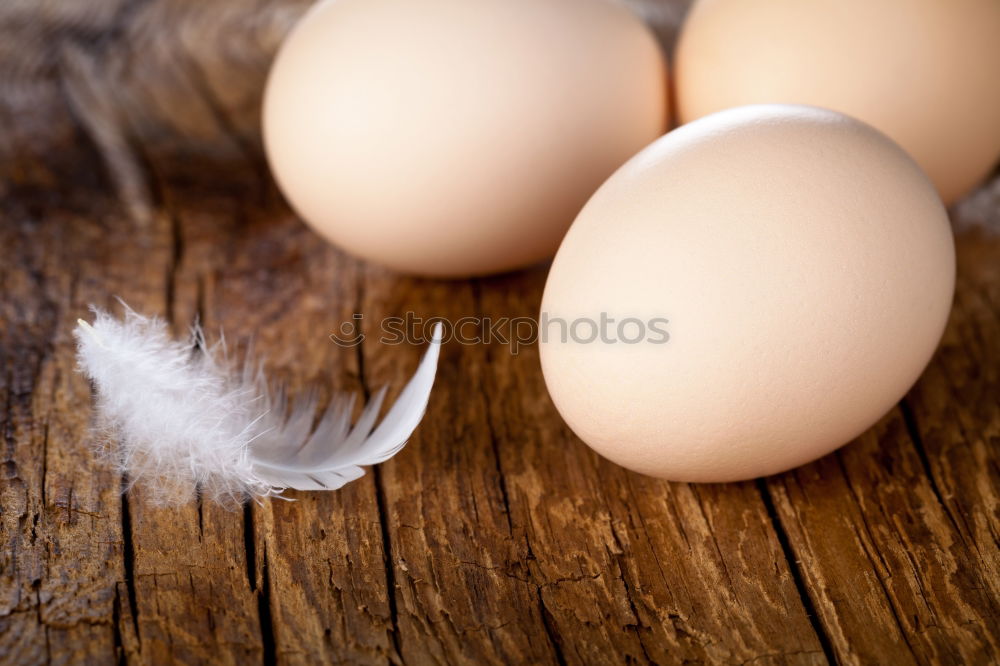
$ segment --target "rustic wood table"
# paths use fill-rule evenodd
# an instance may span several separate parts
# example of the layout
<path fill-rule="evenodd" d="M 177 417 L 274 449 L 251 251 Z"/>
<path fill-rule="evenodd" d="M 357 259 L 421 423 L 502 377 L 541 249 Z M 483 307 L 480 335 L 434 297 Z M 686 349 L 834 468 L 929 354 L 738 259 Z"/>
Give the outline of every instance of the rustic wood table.
<path fill-rule="evenodd" d="M 236 342 L 253 337 L 270 370 L 296 392 L 306 387 L 366 393 L 386 383 L 397 392 L 423 352 L 416 346 L 335 346 L 328 335 L 358 312 L 369 329 L 389 315 L 532 317 L 538 308 L 545 267 L 492 279 L 441 283 L 403 277 L 354 260 L 319 240 L 284 205 L 267 175 L 255 124 L 266 62 L 302 3 L 264 3 L 246 21 L 248 3 L 169 2 L 13 3 L 0 13 L 0 379 L 0 661 L 7 663 L 225 663 L 590 664 L 633 663 L 988 663 L 1000 658 L 1000 239 L 973 232 L 959 235 L 959 277 L 953 315 L 939 353 L 906 399 L 860 439 L 809 466 L 755 482 L 718 485 L 672 484 L 627 472 L 593 454 L 562 423 L 545 392 L 535 346 L 514 355 L 502 344 L 446 345 L 427 417 L 403 453 L 338 492 L 289 493 L 296 502 L 268 501 L 233 513 L 206 502 L 173 509 L 153 507 L 140 486 L 123 496 L 123 480 L 91 451 L 91 388 L 75 368 L 72 328 L 91 304 L 111 308 L 117 295 L 142 312 L 164 316 L 182 334 L 195 316 Z"/>

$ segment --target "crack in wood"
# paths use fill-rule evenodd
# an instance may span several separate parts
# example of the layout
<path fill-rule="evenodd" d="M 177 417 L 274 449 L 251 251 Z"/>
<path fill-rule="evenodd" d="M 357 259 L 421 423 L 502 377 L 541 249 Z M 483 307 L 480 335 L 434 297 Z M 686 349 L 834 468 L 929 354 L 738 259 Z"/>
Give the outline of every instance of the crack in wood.
<path fill-rule="evenodd" d="M 257 590 L 258 612 L 260 625 L 262 648 L 262 663 L 266 666 L 270 666 L 277 663 L 277 646 L 275 636 L 275 627 L 271 609 L 271 594 L 270 573 L 266 543 L 263 548 L 261 567 L 261 587 Z"/>
<path fill-rule="evenodd" d="M 947 518 L 951 523 L 957 535 L 963 543 L 967 544 L 966 534 L 953 514 L 951 506 L 945 499 L 940 489 L 925 448 L 917 417 L 905 397 L 898 405 L 910 440 L 919 460 L 932 492 Z"/>
<path fill-rule="evenodd" d="M 136 557 L 133 539 L 131 514 L 128 493 L 129 486 L 127 476 L 123 474 L 121 478 L 120 502 L 121 510 L 120 516 L 123 548 L 124 581 L 126 586 L 128 603 L 136 640 L 141 646 L 141 637 L 139 629 L 139 614 L 135 581 L 135 563 Z"/>
<path fill-rule="evenodd" d="M 112 631 L 115 654 L 115 661 L 120 666 L 125 666 L 128 660 L 124 643 L 121 625 L 121 606 L 122 602 L 118 586 L 116 584 L 114 595 L 112 610 Z"/>
<path fill-rule="evenodd" d="M 542 589 L 539 585 L 536 590 L 538 605 L 546 635 L 551 646 L 556 663 L 560 666 L 566 666 L 568 662 L 565 655 L 555 621 L 545 603 Z"/>
<path fill-rule="evenodd" d="M 506 479 L 502 466 L 496 426 L 493 420 L 492 413 L 489 409 L 491 398 L 484 382 L 479 382 L 480 393 L 485 403 L 486 426 L 492 450 L 495 470 L 497 475 L 497 481 L 502 500 L 504 512 L 511 537 L 513 538 L 514 532 L 509 495 Z M 477 282 L 472 282 L 471 289 L 476 310 L 479 316 L 484 316 L 481 285 Z M 487 357 L 490 353 L 489 345 L 486 350 Z"/>
<path fill-rule="evenodd" d="M 625 548 L 616 528 L 613 520 L 609 520 L 609 528 L 618 552 L 613 553 L 608 550 L 608 556 L 616 563 L 618 570 L 618 576 L 623 586 L 630 611 L 635 620 L 634 631 L 639 645 L 648 664 L 654 664 L 655 660 L 650 656 L 642 636 L 643 630 L 648 628 L 642 621 L 632 591 L 632 587 L 629 583 L 625 574 L 626 570 L 624 562 Z"/>
<path fill-rule="evenodd" d="M 387 597 L 390 619 L 389 633 L 395 655 L 390 655 L 390 663 L 402 663 L 402 651 L 396 595 L 396 582 L 394 565 L 392 557 L 392 541 L 388 521 L 388 512 L 384 486 L 380 470 L 377 465 L 372 470 L 383 545 L 383 553 L 385 569 Z"/>
<path fill-rule="evenodd" d="M 396 593 L 396 583 L 395 568 L 392 555 L 392 541 L 386 493 L 381 468 L 376 465 L 372 470 L 373 482 L 382 543 L 389 617 L 389 634 L 394 653 L 389 655 L 389 663 L 402 663 L 403 659 Z M 358 379 L 365 402 L 370 401 L 371 393 L 367 381 L 365 367 L 364 346 L 360 344 L 355 346 L 355 355 L 357 366 Z M 362 269 L 357 278 L 355 297 L 355 312 L 360 313 L 364 311 L 365 285 L 365 273 Z M 362 326 L 360 321 L 357 325 Z"/>
<path fill-rule="evenodd" d="M 811 595 L 802 570 L 797 560 L 788 535 L 777 511 L 770 491 L 764 479 L 757 479 L 755 483 L 764 506 L 785 559 L 800 601 L 828 663 L 833 664 L 839 663 L 830 638 L 826 631 Z"/>

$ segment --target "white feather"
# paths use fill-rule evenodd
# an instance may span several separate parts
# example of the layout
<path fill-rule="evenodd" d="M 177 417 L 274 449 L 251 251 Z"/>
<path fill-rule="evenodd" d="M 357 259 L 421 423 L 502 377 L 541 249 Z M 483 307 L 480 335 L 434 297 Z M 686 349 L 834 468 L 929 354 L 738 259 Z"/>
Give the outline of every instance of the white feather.
<path fill-rule="evenodd" d="M 200 328 L 195 327 L 188 341 L 172 340 L 163 321 L 137 314 L 126 306 L 122 321 L 97 308 L 93 325 L 80 320 L 76 331 L 79 367 L 96 385 L 98 422 L 107 431 L 108 454 L 132 483 L 141 482 L 159 503 L 179 503 L 192 498 L 195 490 L 225 505 L 235 505 L 248 499 L 277 495 L 286 489 L 333 490 L 364 475 L 362 467 L 383 462 L 402 449 L 423 416 L 434 381 L 442 334 L 441 324 L 436 325 L 432 342 L 417 370 L 376 429 L 375 424 L 386 393 L 385 387 L 374 395 L 351 427 L 354 397 L 336 396 L 316 422 L 317 400 L 314 393 L 298 399 L 289 407 L 284 390 L 271 390 L 262 370 L 251 371 L 249 362 L 240 373 L 226 356 L 224 343 L 207 346 Z"/>

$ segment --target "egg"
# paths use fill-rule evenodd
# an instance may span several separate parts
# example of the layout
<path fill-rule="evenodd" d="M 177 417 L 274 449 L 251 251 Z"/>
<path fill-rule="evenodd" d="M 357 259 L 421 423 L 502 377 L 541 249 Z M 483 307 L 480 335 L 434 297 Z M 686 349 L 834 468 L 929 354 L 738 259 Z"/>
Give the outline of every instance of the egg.
<path fill-rule="evenodd" d="M 627 159 L 665 131 L 667 123 L 667 81 L 663 55 L 651 31 L 625 7 L 606 0 L 327 0 L 311 8 L 284 43 L 269 75 L 263 107 L 264 144 L 275 179 L 295 210 L 322 236 L 351 253 L 407 273 L 451 277 L 487 274 L 523 267 L 551 257 L 576 214 L 600 183 Z"/>
<path fill-rule="evenodd" d="M 556 255 L 545 286 L 540 323 L 540 355 L 546 384 L 557 409 L 580 438 L 603 456 L 632 470 L 676 481 L 717 482 L 747 479 L 780 472 L 818 458 L 858 436 L 898 403 L 926 366 L 940 339 L 950 309 L 955 279 L 954 245 L 947 215 L 930 181 L 906 153 L 880 132 L 847 116 L 819 108 L 790 105 L 755 105 L 719 112 L 674 130 L 635 156 L 604 183 L 580 212 Z"/>
<path fill-rule="evenodd" d="M 877 127 L 906 149 L 932 178 L 946 204 L 956 201 L 982 180 L 1000 158 L 1000 0 L 770 0 L 761 3 L 742 0 L 697 0 L 687 17 L 676 50 L 676 91 L 680 120 L 687 122 L 722 109 L 752 103 L 796 103 L 820 106 L 846 113 Z"/>

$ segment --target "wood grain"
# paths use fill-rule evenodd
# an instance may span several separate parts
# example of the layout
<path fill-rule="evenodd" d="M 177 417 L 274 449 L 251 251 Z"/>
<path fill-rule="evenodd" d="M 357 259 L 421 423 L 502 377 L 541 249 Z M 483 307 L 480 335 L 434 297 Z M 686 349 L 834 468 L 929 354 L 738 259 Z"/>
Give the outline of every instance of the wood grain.
<path fill-rule="evenodd" d="M 260 152 L 256 110 L 268 58 L 304 3 L 123 2 L 76 6 L 14 2 L 0 12 L 0 441 L 0 661 L 7 663 L 335 663 L 390 664 L 821 663 L 986 663 L 1000 661 L 1000 239 L 971 232 L 959 237 L 959 280 L 953 316 L 940 351 L 908 398 L 858 441 L 802 469 L 755 482 L 720 485 L 673 484 L 626 472 L 593 454 L 561 422 L 545 392 L 535 346 L 447 344 L 426 418 L 404 452 L 337 493 L 304 493 L 231 512 L 207 503 L 158 509 L 99 459 L 89 432 L 91 389 L 74 368 L 72 325 L 93 304 L 110 308 L 118 295 L 137 309 L 166 317 L 180 334 L 196 316 L 239 346 L 252 344 L 294 393 L 315 385 L 326 399 L 338 390 L 367 395 L 384 384 L 396 393 L 418 361 L 421 347 L 378 343 L 378 322 L 386 316 L 533 317 L 540 301 L 545 267 L 484 280 L 439 282 L 402 277 L 352 259 L 321 241 L 294 217 L 271 184 Z M 328 334 L 360 312 L 366 341 L 355 348 L 335 345 Z M 667 39 L 683 3 L 647 3 Z"/>

